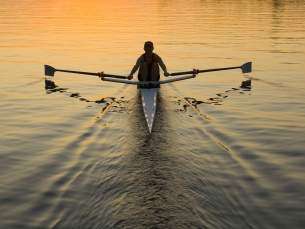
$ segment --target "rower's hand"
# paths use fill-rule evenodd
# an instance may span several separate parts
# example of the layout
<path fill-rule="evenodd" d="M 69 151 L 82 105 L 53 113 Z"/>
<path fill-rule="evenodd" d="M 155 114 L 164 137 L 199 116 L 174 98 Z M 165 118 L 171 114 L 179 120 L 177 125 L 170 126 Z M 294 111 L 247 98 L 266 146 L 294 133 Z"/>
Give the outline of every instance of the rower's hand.
<path fill-rule="evenodd" d="M 171 75 L 167 72 L 164 72 L 164 76 L 168 77 L 169 76 Z"/>
<path fill-rule="evenodd" d="M 129 75 L 128 77 L 128 81 L 129 80 L 133 79 L 133 75 Z"/>

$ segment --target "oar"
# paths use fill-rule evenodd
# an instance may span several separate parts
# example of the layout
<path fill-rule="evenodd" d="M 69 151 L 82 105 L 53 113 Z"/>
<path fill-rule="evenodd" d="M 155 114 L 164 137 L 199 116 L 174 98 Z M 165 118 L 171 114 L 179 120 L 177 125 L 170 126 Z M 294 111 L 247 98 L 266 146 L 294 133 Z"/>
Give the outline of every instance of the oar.
<path fill-rule="evenodd" d="M 101 78 L 106 77 L 116 78 L 123 79 L 127 79 L 128 77 L 118 75 L 106 74 L 102 72 L 94 73 L 96 72 L 91 72 L 77 71 L 71 70 L 55 69 L 54 67 L 47 65 L 45 65 L 45 75 L 48 76 L 54 76 L 54 75 L 56 71 L 69 73 L 82 74 L 86 75 L 97 76 Z"/>
<path fill-rule="evenodd" d="M 203 70 L 195 69 L 191 71 L 178 72 L 172 73 L 171 72 L 170 76 L 184 75 L 189 74 L 193 74 L 195 75 L 199 73 L 210 72 L 219 71 L 235 69 L 241 69 L 242 71 L 242 73 L 248 73 L 252 71 L 252 62 L 248 62 L 240 66 L 232 67 L 219 68 L 207 69 Z"/>

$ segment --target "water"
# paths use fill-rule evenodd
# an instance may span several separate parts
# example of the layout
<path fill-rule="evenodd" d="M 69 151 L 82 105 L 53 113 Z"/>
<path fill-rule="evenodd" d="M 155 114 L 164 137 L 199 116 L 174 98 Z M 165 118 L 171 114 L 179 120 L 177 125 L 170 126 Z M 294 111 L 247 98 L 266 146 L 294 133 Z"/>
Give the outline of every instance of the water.
<path fill-rule="evenodd" d="M 0 123 L 2 131 L 0 141 L 0 228 L 303 228 L 305 224 L 305 181 L 304 177 L 305 117 L 304 87 L 305 33 L 305 1 L 232 1 L 155 1 L 99 1 L 95 0 L 83 1 L 52 1 L 1 1 L 0 14 L 0 60 L 1 84 Z M 197 79 L 166 85 L 161 89 L 157 117 L 152 135 L 148 135 L 137 92 L 133 86 L 114 85 L 91 77 L 57 73 L 53 79 L 57 87 L 46 89 L 42 65 L 47 64 L 60 68 L 121 74 L 127 74 L 142 51 L 142 45 L 145 40 L 154 40 L 156 52 L 164 59 L 170 72 L 199 68 L 235 66 L 253 60 L 254 73 L 244 75 L 238 71 L 201 74 Z M 251 80 L 251 89 L 240 87 L 243 81 Z"/>

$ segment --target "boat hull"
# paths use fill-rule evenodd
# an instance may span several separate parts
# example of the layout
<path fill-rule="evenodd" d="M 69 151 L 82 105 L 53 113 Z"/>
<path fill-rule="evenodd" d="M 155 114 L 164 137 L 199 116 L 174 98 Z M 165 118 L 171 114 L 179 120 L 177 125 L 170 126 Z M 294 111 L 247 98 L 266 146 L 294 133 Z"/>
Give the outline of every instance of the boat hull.
<path fill-rule="evenodd" d="M 152 131 L 152 130 L 155 118 L 157 106 L 157 97 L 159 90 L 159 88 L 142 88 L 138 89 L 140 90 L 142 105 L 143 111 L 146 121 L 149 132 L 150 134 Z"/>

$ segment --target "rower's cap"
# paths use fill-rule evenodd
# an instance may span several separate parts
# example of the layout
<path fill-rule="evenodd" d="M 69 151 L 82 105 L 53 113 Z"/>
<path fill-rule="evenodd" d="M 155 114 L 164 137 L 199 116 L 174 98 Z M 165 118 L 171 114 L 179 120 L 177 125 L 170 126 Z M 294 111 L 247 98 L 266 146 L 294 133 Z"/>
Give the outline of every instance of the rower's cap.
<path fill-rule="evenodd" d="M 144 44 L 144 48 L 147 47 L 154 47 L 153 42 L 151 41 L 146 41 Z"/>

